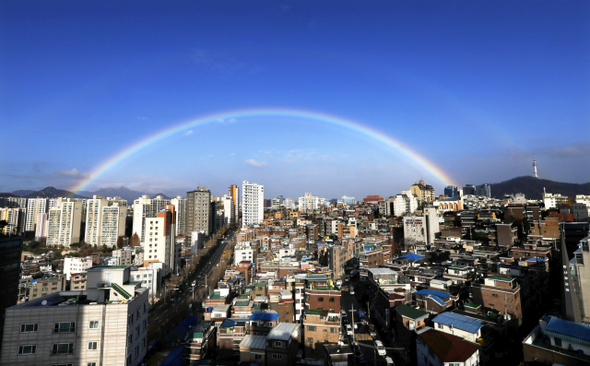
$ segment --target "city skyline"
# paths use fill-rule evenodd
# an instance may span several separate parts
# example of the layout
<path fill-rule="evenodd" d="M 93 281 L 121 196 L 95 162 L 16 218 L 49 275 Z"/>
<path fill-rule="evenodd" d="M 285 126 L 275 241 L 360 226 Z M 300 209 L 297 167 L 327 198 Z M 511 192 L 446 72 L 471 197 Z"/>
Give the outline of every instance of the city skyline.
<path fill-rule="evenodd" d="M 182 194 L 206 185 L 214 195 L 222 195 L 228 186 L 246 180 L 264 185 L 267 197 L 297 197 L 307 192 L 327 199 L 351 195 L 359 199 L 369 194 L 394 195 L 422 178 L 441 194 L 445 185 L 495 183 L 518 176 L 533 175 L 533 154 L 537 161 L 539 178 L 572 183 L 589 183 L 590 49 L 590 4 L 579 2 L 452 2 L 441 4 L 426 2 L 299 2 L 279 4 L 270 1 L 240 2 L 211 1 L 78 3 L 73 1 L 24 3 L 9 0 L 0 5 L 1 64 L 0 69 L 0 116 L 4 125 L 5 151 L 15 152 L 0 163 L 0 192 L 49 187 L 90 191 L 121 186 L 148 193 Z"/>

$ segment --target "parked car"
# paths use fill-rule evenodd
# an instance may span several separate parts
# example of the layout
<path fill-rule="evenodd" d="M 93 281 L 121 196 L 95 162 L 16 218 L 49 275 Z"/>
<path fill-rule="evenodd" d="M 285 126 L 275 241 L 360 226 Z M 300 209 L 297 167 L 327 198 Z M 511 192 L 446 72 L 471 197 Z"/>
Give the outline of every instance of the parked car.
<path fill-rule="evenodd" d="M 375 344 L 377 351 L 377 353 L 381 356 L 385 356 L 386 354 L 386 350 L 383 344 L 380 340 L 375 340 Z"/>

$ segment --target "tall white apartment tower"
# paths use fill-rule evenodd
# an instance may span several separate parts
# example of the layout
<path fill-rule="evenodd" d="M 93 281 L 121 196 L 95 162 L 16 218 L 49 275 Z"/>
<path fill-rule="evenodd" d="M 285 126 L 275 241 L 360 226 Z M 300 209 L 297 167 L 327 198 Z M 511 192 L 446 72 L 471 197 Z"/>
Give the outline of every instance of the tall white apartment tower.
<path fill-rule="evenodd" d="M 38 219 L 38 215 L 47 213 L 48 207 L 48 198 L 32 198 L 27 200 L 27 213 L 25 227 L 25 231 L 36 231 L 36 226 Z"/>
<path fill-rule="evenodd" d="M 156 217 L 159 211 L 164 209 L 171 203 L 169 199 L 165 199 L 161 196 L 157 196 L 152 199 L 147 195 L 143 195 L 143 196 L 135 200 L 133 204 L 133 222 L 132 235 L 137 233 L 141 242 L 145 242 L 145 227 L 144 218 L 149 217 Z"/>
<path fill-rule="evenodd" d="M 251 225 L 257 225 L 264 220 L 264 186 L 254 183 L 250 183 L 247 181 L 243 181 L 242 188 L 242 228 Z"/>
<path fill-rule="evenodd" d="M 175 223 L 176 221 L 176 236 L 187 235 L 186 228 L 186 205 L 187 199 L 183 199 L 181 196 L 177 196 L 177 197 L 170 200 L 170 203 L 175 206 L 176 218 Z"/>
<path fill-rule="evenodd" d="M 79 242 L 80 238 L 80 234 L 82 217 L 82 203 L 80 200 L 71 198 L 58 200 L 58 205 L 49 209 L 48 226 L 47 245 L 52 245 L 54 246 L 61 245 L 65 247 L 69 247 L 73 243 Z"/>
<path fill-rule="evenodd" d="M 124 235 L 125 231 L 125 220 L 127 212 L 127 203 L 119 197 L 111 198 L 106 198 L 96 195 L 91 199 L 87 199 L 85 238 L 85 242 L 92 245 L 104 245 L 111 247 L 116 245 L 118 237 Z"/>
<path fill-rule="evenodd" d="M 101 245 L 101 237 L 100 237 L 102 218 L 102 208 L 108 206 L 108 201 L 103 197 L 96 195 L 94 195 L 92 199 L 87 200 L 86 220 L 85 235 L 85 242 L 91 245 Z"/>

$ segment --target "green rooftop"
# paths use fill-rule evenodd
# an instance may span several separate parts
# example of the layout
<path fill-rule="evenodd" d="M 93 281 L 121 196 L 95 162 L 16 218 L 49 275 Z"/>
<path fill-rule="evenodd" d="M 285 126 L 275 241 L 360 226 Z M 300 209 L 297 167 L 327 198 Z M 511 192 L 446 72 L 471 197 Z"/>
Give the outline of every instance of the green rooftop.
<path fill-rule="evenodd" d="M 416 320 L 416 319 L 424 317 L 424 316 L 428 316 L 429 313 L 418 309 L 413 308 L 407 305 L 400 305 L 394 308 L 400 314 L 408 318 Z"/>

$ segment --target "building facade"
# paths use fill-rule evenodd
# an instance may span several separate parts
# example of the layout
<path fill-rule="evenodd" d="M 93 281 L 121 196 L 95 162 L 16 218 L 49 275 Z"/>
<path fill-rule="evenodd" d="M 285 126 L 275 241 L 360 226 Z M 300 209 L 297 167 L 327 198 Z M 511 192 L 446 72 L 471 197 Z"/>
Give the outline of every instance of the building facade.
<path fill-rule="evenodd" d="M 260 224 L 264 219 L 264 186 L 254 183 L 250 183 L 247 181 L 243 181 L 242 188 L 242 227 Z"/>

